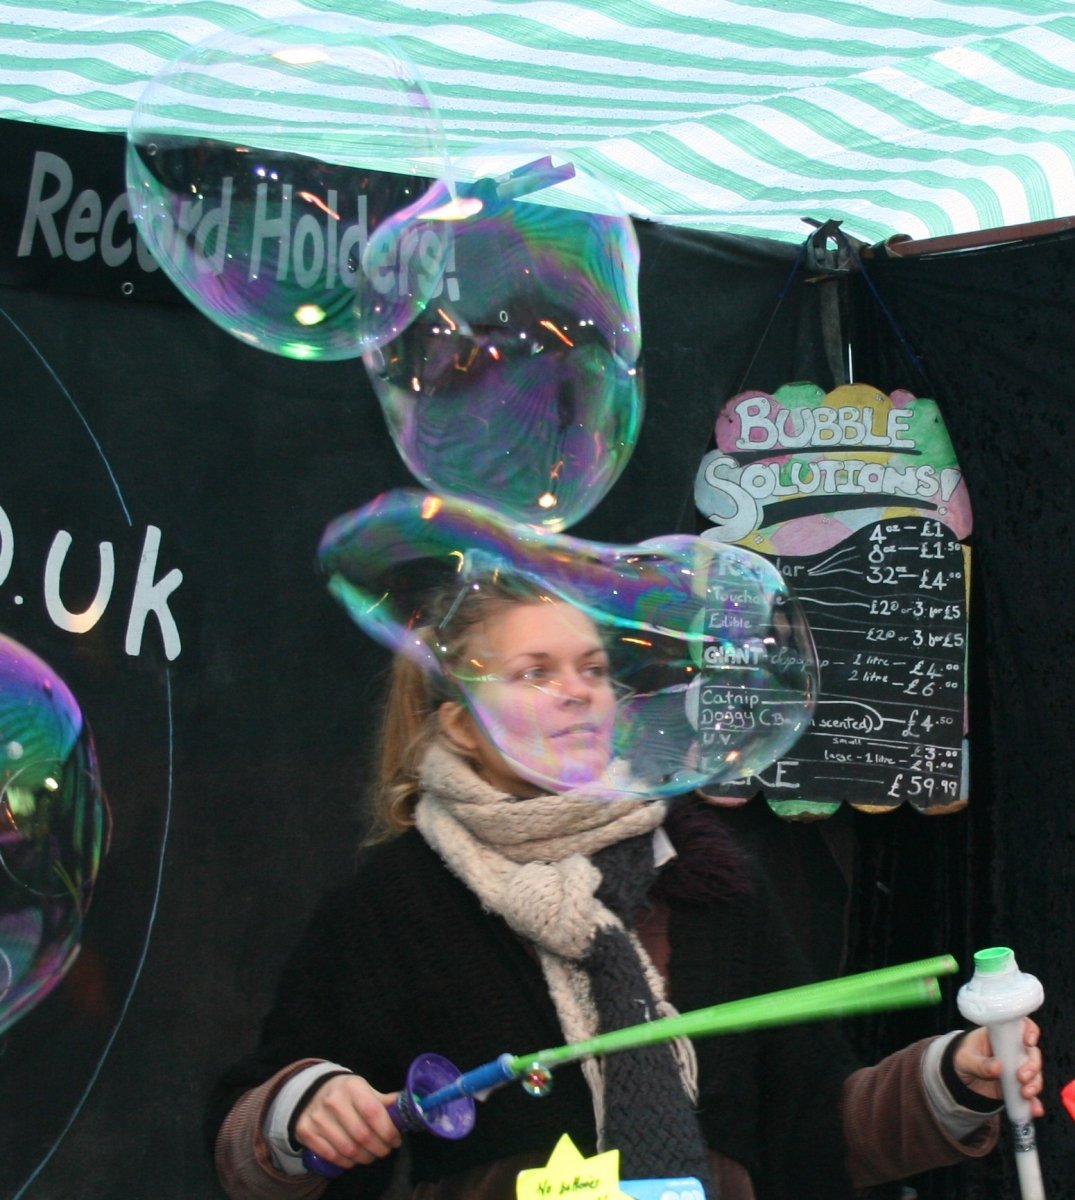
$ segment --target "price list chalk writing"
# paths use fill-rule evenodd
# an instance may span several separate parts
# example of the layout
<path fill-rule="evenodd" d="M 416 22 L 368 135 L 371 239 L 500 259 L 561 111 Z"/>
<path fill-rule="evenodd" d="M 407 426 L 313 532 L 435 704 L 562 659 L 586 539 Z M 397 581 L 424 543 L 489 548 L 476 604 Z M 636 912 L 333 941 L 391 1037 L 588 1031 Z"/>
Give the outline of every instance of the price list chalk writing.
<path fill-rule="evenodd" d="M 801 599 L 813 629 L 821 670 L 820 698 L 812 725 L 779 768 L 769 792 L 772 801 L 795 797 L 847 802 L 867 810 L 881 810 L 909 802 L 918 809 L 942 810 L 961 806 L 962 796 L 966 622 L 966 585 L 963 546 L 950 529 L 937 520 L 903 517 L 867 526 L 823 554 L 776 562 Z"/>

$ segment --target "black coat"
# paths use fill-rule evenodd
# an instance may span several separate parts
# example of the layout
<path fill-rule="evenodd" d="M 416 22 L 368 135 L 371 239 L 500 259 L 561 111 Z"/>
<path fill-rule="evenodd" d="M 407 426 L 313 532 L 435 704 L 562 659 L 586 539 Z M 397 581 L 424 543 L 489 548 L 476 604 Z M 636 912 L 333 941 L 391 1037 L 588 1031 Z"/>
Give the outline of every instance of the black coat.
<path fill-rule="evenodd" d="M 560 1045 L 564 1038 L 537 959 L 499 917 L 489 914 L 414 830 L 363 852 L 354 878 L 325 897 L 283 975 L 257 1051 L 227 1072 L 215 1094 L 209 1121 L 211 1135 L 240 1094 L 299 1058 L 318 1057 L 355 1069 L 381 1091 L 397 1091 L 416 1055 L 433 1050 L 466 1071 L 508 1052 L 515 1055 Z M 814 1024 L 696 1041 L 701 1089 L 699 1120 L 708 1145 L 744 1164 L 753 1177 L 758 1200 L 814 1195 L 832 1200 L 851 1196 L 838 1108 L 843 1080 L 853 1065 L 833 1027 Z M 704 858 L 669 827 L 681 856 L 657 885 L 669 909 L 671 1000 L 681 1012 L 806 982 L 806 971 L 760 870 L 721 842 L 715 819 Z M 596 1151 L 590 1094 L 577 1065 L 556 1069 L 551 1095 L 537 1100 L 510 1084 L 479 1105 L 474 1132 L 458 1142 L 418 1133 L 409 1140 L 414 1181 L 436 1180 L 506 1156 L 534 1152 L 542 1162 L 565 1131 L 585 1155 Z M 351 1172 L 329 1186 L 327 1197 L 377 1196 L 387 1187 L 393 1166 L 390 1161 Z M 705 812 L 694 810 L 693 829 L 705 828 Z"/>

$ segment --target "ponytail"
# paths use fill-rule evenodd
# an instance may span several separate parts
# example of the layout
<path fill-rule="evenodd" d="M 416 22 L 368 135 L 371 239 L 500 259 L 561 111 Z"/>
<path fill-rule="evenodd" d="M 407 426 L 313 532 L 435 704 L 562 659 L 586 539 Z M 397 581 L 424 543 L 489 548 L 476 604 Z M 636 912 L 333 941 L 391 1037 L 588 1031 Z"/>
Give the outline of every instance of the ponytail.
<path fill-rule="evenodd" d="M 413 813 L 419 797 L 418 769 L 426 748 L 436 733 L 436 719 L 424 670 L 405 655 L 397 654 L 393 663 L 378 744 L 378 767 L 373 800 L 373 820 L 366 842 L 387 841 L 414 824 Z"/>

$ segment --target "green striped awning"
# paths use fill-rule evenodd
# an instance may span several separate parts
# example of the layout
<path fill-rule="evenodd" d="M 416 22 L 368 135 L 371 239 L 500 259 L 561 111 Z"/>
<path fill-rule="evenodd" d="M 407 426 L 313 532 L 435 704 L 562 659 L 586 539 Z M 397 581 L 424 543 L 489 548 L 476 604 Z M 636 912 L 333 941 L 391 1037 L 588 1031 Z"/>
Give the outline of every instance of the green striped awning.
<path fill-rule="evenodd" d="M 563 149 L 618 191 L 630 213 L 672 224 L 794 241 L 806 236 L 803 219 L 842 220 L 847 231 L 869 242 L 900 233 L 923 239 L 1075 214 L 1075 0 L 621 0 L 327 0 L 78 0 L 40 0 L 26 4 L 0 2 L 0 117 L 82 129 L 123 132 L 145 84 L 189 45 L 248 20 L 308 11 L 360 17 L 419 69 L 439 108 L 450 153 L 507 139 Z M 299 112 L 312 98 L 297 93 L 277 98 Z M 349 118 L 373 123 L 377 117 L 350 109 Z"/>

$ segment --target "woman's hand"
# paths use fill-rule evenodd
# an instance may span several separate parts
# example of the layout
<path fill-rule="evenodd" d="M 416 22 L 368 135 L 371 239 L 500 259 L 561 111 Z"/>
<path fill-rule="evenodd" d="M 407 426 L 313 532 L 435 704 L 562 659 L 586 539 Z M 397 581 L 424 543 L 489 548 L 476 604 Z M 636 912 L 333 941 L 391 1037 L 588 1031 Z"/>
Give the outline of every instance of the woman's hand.
<path fill-rule="evenodd" d="M 295 1123 L 295 1138 L 298 1143 L 324 1159 L 344 1169 L 369 1164 L 390 1154 L 401 1145 L 401 1135 L 390 1117 L 387 1106 L 396 1099 L 397 1093 L 383 1094 L 377 1091 L 362 1077 L 352 1074 L 341 1074 L 329 1077 L 307 1103 Z"/>
<path fill-rule="evenodd" d="M 970 1030 L 962 1039 L 953 1057 L 953 1066 L 960 1079 L 972 1090 L 985 1097 L 1000 1100 L 1002 1096 L 1000 1078 L 1002 1067 L 1000 1060 L 994 1057 L 987 1027 L 980 1027 Z M 1044 1110 L 1040 1097 L 1043 1088 L 1042 1057 L 1039 1046 L 1040 1030 L 1033 1020 L 1024 1018 L 1023 1039 L 1027 1056 L 1017 1069 L 1016 1076 L 1022 1096 L 1031 1102 L 1031 1116 L 1035 1118 L 1043 1116 Z"/>

